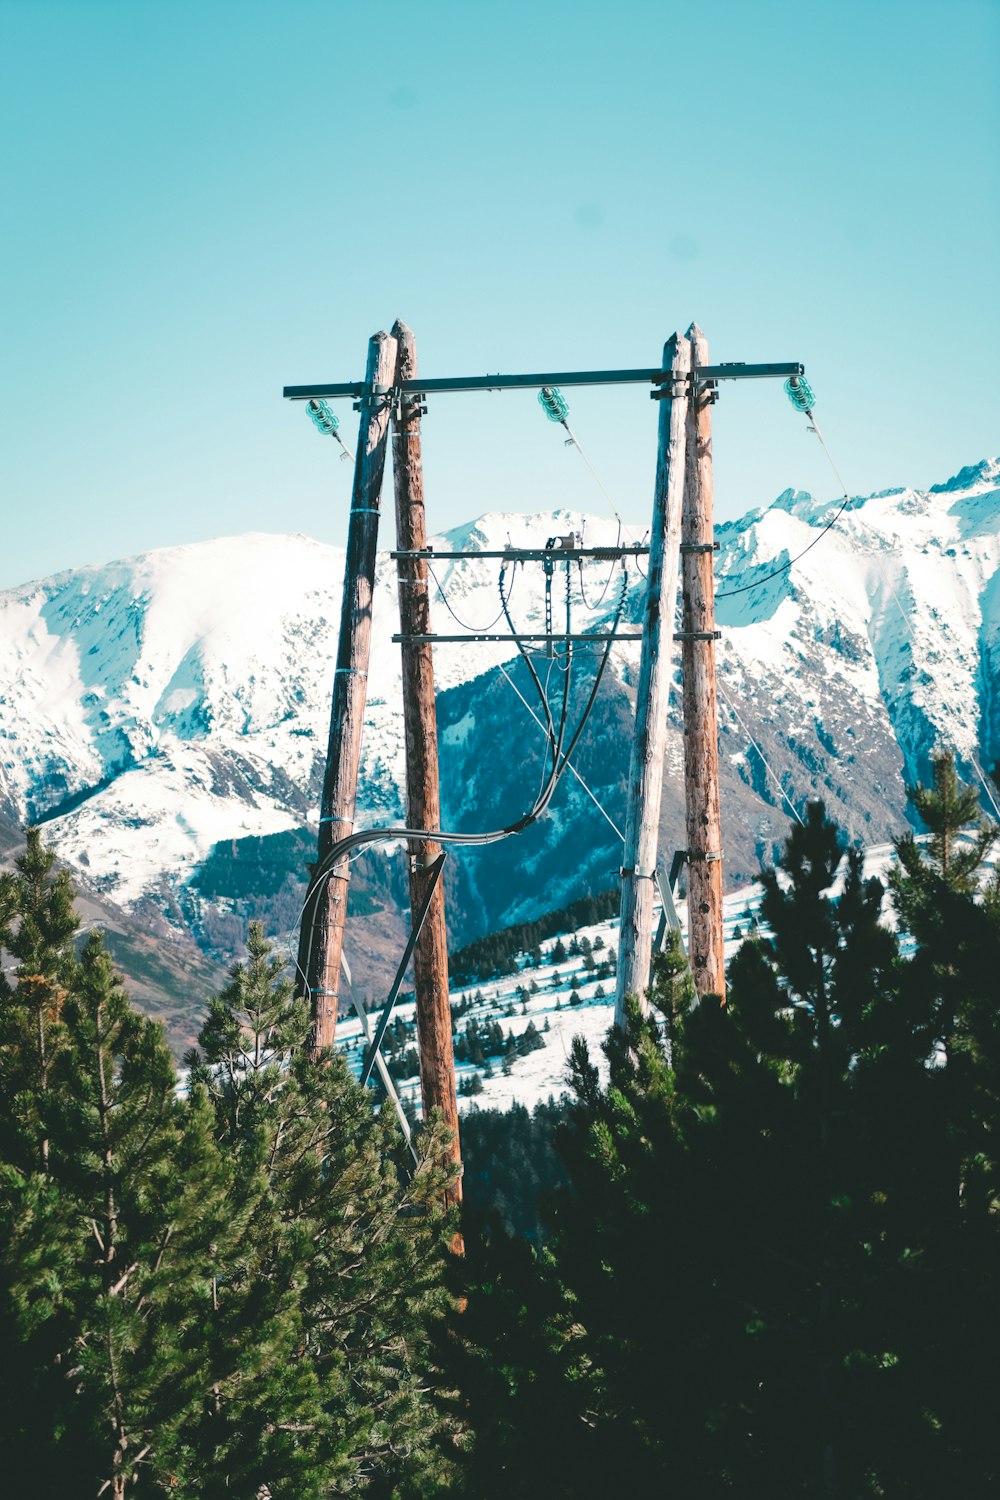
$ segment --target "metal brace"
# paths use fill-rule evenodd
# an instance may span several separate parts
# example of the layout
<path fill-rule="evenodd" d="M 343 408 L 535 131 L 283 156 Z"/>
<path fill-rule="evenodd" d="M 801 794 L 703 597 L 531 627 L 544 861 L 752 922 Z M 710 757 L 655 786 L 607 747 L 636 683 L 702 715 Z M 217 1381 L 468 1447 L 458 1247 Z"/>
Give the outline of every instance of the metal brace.
<path fill-rule="evenodd" d="M 404 977 L 429 909 L 446 857 L 446 850 L 442 852 L 428 869 L 432 877 L 419 909 L 411 918 L 411 931 L 379 1021 L 367 1049 L 361 1072 L 360 1083 L 362 1087 L 366 1085 L 374 1067 Z"/>
<path fill-rule="evenodd" d="M 633 876 L 638 879 L 643 879 L 656 880 L 656 871 L 645 872 L 632 867 L 620 867 L 619 872 L 619 877 Z"/>
<path fill-rule="evenodd" d="M 722 632 L 718 630 L 713 631 L 675 632 L 673 638 L 676 641 L 710 641 L 717 640 L 722 638 Z"/>
<path fill-rule="evenodd" d="M 689 863 L 694 862 L 720 862 L 723 858 L 723 851 L 693 851 L 689 850 L 685 852 L 685 857 Z"/>
<path fill-rule="evenodd" d="M 352 410 L 361 411 L 367 402 L 371 402 L 374 411 L 380 411 L 390 404 L 394 393 L 394 388 L 376 384 L 366 391 L 360 399 L 352 403 Z"/>
<path fill-rule="evenodd" d="M 425 416 L 428 410 L 424 395 L 420 393 L 409 394 L 397 391 L 395 396 L 393 416 L 397 422 L 401 420 L 404 408 L 409 415 Z M 404 437 L 414 435 L 409 433 L 399 432 L 398 427 L 393 436 Z"/>
<path fill-rule="evenodd" d="M 717 541 L 703 543 L 695 542 L 681 542 L 679 551 L 682 555 L 689 554 L 716 552 L 720 550 L 720 543 Z"/>

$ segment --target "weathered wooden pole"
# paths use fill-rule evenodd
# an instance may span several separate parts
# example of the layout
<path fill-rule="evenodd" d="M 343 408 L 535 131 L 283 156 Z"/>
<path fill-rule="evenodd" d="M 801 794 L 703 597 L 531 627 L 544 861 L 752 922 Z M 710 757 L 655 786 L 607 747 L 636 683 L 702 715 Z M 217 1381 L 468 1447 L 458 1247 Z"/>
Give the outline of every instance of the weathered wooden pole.
<path fill-rule="evenodd" d="M 449 988 L 447 938 L 442 882 L 437 882 L 414 953 L 413 962 L 421 1087 L 424 1117 L 437 1108 L 453 1131 L 452 1160 L 461 1164 Z M 441 828 L 437 733 L 432 648 L 429 642 L 402 641 L 401 647 L 407 790 L 407 827 L 419 829 Z M 421 449 L 421 397 L 403 396 L 393 416 L 393 460 L 397 542 L 398 551 L 423 550 L 427 544 Z M 427 561 L 401 558 L 397 560 L 401 635 L 427 635 L 431 629 Z M 409 847 L 410 912 L 418 912 L 427 894 L 429 867 L 442 851 L 439 843 L 429 838 Z M 397 320 L 392 331 L 397 344 L 396 382 L 417 378 L 415 338 L 408 326 Z M 461 1199 L 461 1181 L 459 1177 L 451 1194 L 452 1203 Z"/>
<path fill-rule="evenodd" d="M 634 994 L 646 1010 L 651 961 L 653 897 L 673 649 L 672 644 L 684 482 L 691 348 L 687 338 L 676 333 L 664 346 L 662 369 L 671 371 L 672 380 L 663 385 L 658 430 L 658 450 L 635 725 L 629 780 L 623 867 L 615 1018 L 618 1025 L 625 1024 L 625 995 Z"/>
<path fill-rule="evenodd" d="M 698 996 L 715 995 L 725 1001 L 722 888 L 723 873 L 719 786 L 715 646 L 713 488 L 711 414 L 714 392 L 698 383 L 698 368 L 708 364 L 708 343 L 695 323 L 688 330 L 692 353 L 692 400 L 689 407 L 681 549 L 682 563 L 682 664 L 686 821 L 688 876 L 688 954 Z"/>
<path fill-rule="evenodd" d="M 339 638 L 318 843 L 319 862 L 329 855 L 335 843 L 353 831 L 370 647 L 378 523 L 390 417 L 390 396 L 396 367 L 396 340 L 382 331 L 370 339 L 351 502 Z M 304 910 L 299 947 L 299 984 L 308 990 L 313 1020 L 313 1049 L 318 1052 L 334 1042 L 340 987 L 341 963 L 349 877 L 345 861 L 320 883 Z"/>

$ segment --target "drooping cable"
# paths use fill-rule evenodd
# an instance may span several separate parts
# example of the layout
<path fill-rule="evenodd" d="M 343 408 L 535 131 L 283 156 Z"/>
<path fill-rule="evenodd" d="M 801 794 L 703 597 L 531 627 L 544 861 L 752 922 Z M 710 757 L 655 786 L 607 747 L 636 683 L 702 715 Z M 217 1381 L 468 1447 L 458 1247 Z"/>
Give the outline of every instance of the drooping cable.
<path fill-rule="evenodd" d="M 567 768 L 575 778 L 619 839 L 624 843 L 624 835 L 576 767 L 571 761 Z M 521 692 L 501 662 L 497 667 L 538 727 L 545 733 L 545 726 Z"/>
<path fill-rule="evenodd" d="M 716 601 L 734 597 L 762 586 L 773 579 L 787 572 L 819 542 L 836 524 L 851 502 L 847 487 L 834 462 L 816 421 L 814 413 L 815 397 L 807 381 L 801 376 L 792 376 L 785 384 L 785 389 L 793 406 L 807 416 L 810 424 L 809 428 L 817 437 L 827 456 L 841 489 L 842 499 L 836 511 L 819 532 L 800 552 L 764 577 L 739 588 L 720 592 L 715 595 Z"/>
<path fill-rule="evenodd" d="M 462 628 L 473 634 L 484 633 L 492 630 L 503 616 L 504 612 L 503 605 L 498 613 L 487 625 L 481 626 L 471 625 L 460 617 L 450 603 L 443 585 L 438 578 L 428 561 L 428 572 L 437 587 L 439 597 L 450 615 Z M 513 589 L 516 573 L 511 578 L 511 590 Z"/>
<path fill-rule="evenodd" d="M 767 773 L 771 777 L 796 820 L 802 826 L 804 821 L 785 791 L 780 779 L 769 763 L 758 743 L 747 728 L 720 678 L 717 676 L 717 685 L 720 692 L 725 699 L 737 723 L 751 746 L 756 752 Z"/>
<path fill-rule="evenodd" d="M 845 494 L 841 503 L 834 515 L 816 536 L 798 554 L 764 577 L 736 589 L 723 591 L 715 595 L 716 601 L 734 597 L 762 586 L 785 573 L 814 547 L 835 525 L 850 503 L 850 497 Z"/>
<path fill-rule="evenodd" d="M 302 910 L 303 917 L 327 879 L 340 871 L 337 866 L 349 855 L 371 844 L 403 840 L 409 842 L 426 840 L 462 847 L 484 847 L 522 832 L 541 817 L 547 809 L 591 714 L 622 616 L 627 590 L 627 573 L 624 578 L 615 618 L 581 717 L 567 747 L 563 750 L 568 711 L 570 672 L 564 673 L 561 720 L 558 732 L 552 722 L 551 711 L 545 701 L 547 727 L 551 726 L 550 737 L 551 768 L 546 782 L 531 808 L 515 821 L 501 828 L 478 833 L 462 833 L 394 826 L 361 830 L 335 842 L 314 868 Z M 314 919 L 310 925 L 304 965 L 297 960 L 295 966 L 308 993 L 315 924 Z M 517 641 L 518 648 L 539 688 L 541 684 L 521 641 Z"/>

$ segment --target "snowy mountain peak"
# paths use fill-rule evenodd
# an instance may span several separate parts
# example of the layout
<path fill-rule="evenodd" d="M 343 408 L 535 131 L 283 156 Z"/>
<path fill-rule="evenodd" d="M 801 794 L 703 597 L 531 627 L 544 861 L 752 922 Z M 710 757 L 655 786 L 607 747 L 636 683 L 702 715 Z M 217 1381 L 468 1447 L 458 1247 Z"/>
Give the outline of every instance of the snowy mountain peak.
<path fill-rule="evenodd" d="M 982 486 L 996 486 L 1000 481 L 1000 457 L 985 458 L 977 464 L 964 467 L 953 477 L 941 484 L 931 486 L 929 493 L 934 494 L 977 489 Z"/>
<path fill-rule="evenodd" d="M 344 563 L 344 551 L 301 535 L 250 534 L 156 551 L 70 572 L 0 594 L 0 814 L 46 820 L 59 850 L 93 884 L 124 904 L 150 898 L 170 913 L 214 846 L 301 829 L 315 812 L 326 742 Z M 783 835 L 792 806 L 820 794 L 851 831 L 869 843 L 897 832 L 907 818 L 903 780 L 926 775 L 931 748 L 943 741 L 989 765 L 1000 757 L 1000 465 L 990 459 L 963 469 L 945 486 L 859 498 L 821 535 L 838 504 L 792 490 L 718 531 L 720 722 L 727 853 L 732 878 L 748 878 Z M 496 667 L 515 654 L 507 643 L 472 642 L 436 650 L 443 789 L 448 815 L 469 828 L 523 810 L 537 785 L 540 732 Z M 567 777 L 547 823 L 534 833 L 469 867 L 479 922 L 496 924 L 613 880 L 620 858 L 610 824 Z M 378 565 L 358 819 L 394 820 L 402 810 L 403 742 L 394 563 L 384 554 Z M 621 825 L 638 646 L 622 644 L 602 690 L 602 718 L 581 742 L 577 767 L 613 822 Z M 503 551 L 575 532 L 594 545 L 611 545 L 619 533 L 614 519 L 561 510 L 488 513 L 431 540 L 438 551 Z M 432 618 L 440 632 L 497 629 L 499 560 L 473 557 L 434 564 Z M 680 740 L 673 707 L 667 753 L 663 845 L 681 843 Z M 574 621 L 606 624 L 614 607 L 606 562 L 585 567 L 586 602 L 574 593 Z M 540 569 L 512 573 L 511 613 L 520 629 L 540 629 L 544 618 Z M 629 612 L 641 617 L 642 573 L 630 565 Z M 582 652 L 576 685 L 587 681 Z"/>

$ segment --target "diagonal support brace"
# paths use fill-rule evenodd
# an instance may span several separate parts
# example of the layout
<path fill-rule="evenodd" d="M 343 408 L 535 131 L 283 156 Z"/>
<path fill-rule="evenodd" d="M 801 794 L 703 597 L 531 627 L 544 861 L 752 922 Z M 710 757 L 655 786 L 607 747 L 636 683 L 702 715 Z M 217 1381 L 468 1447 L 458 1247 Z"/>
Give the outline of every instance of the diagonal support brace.
<path fill-rule="evenodd" d="M 422 929 L 446 859 L 446 851 L 442 851 L 427 869 L 430 879 L 419 910 L 416 914 L 407 943 L 376 1029 L 367 1049 L 359 1083 L 365 1087 L 371 1074 L 400 989 Z"/>

